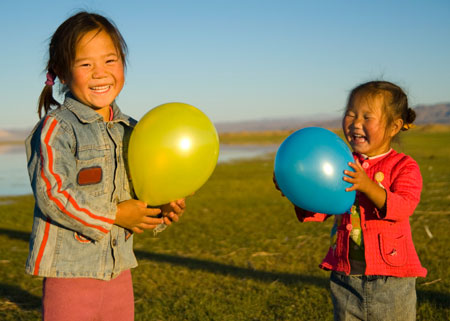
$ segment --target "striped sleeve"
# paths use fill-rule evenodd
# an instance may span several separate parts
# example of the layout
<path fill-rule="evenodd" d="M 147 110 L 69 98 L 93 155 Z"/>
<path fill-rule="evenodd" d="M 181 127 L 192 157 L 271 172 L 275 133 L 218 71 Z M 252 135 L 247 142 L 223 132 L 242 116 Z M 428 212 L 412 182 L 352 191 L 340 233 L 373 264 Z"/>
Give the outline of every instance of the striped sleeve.
<path fill-rule="evenodd" d="M 41 133 L 40 142 L 40 155 L 41 159 L 40 166 L 40 193 L 39 197 L 45 201 L 38 203 L 42 210 L 53 220 L 66 227 L 77 231 L 94 240 L 98 240 L 108 233 L 111 228 L 115 218 L 115 207 L 111 204 L 100 207 L 94 204 L 94 200 L 92 196 L 80 191 L 76 184 L 76 160 L 71 149 L 71 145 L 73 140 L 73 136 L 65 130 L 55 118 L 48 116 L 44 121 Z"/>

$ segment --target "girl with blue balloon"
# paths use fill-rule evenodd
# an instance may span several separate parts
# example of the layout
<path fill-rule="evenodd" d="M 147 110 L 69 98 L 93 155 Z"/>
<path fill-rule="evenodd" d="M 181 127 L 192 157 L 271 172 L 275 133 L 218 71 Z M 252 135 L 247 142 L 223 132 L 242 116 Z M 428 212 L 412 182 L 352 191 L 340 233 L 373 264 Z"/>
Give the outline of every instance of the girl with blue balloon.
<path fill-rule="evenodd" d="M 348 168 L 336 166 L 344 156 L 335 153 L 329 157 L 316 158 L 311 166 L 311 161 L 297 162 L 288 175 L 283 170 L 288 162 L 283 158 L 286 153 L 278 151 L 275 161 L 274 181 L 276 186 L 295 206 L 296 214 L 300 222 L 323 221 L 334 215 L 334 224 L 331 234 L 332 244 L 320 267 L 325 270 L 331 270 L 330 285 L 335 320 L 345 320 L 350 316 L 363 320 L 416 320 L 416 277 L 426 277 L 427 271 L 421 264 L 413 244 L 409 219 L 419 202 L 422 185 L 422 179 L 418 164 L 410 157 L 391 148 L 391 143 L 398 133 L 410 129 L 415 118 L 415 113 L 408 105 L 407 97 L 402 89 L 393 83 L 382 81 L 372 81 L 358 86 L 351 91 L 342 123 L 344 135 L 353 151 L 353 160 L 347 163 Z M 349 211 L 348 198 L 343 203 L 333 200 L 344 212 L 338 213 L 330 208 L 329 197 L 304 197 L 298 196 L 311 189 L 308 184 L 314 185 L 316 195 L 331 193 L 327 188 L 328 183 L 320 184 L 310 177 L 302 178 L 302 169 L 306 167 L 325 170 L 323 164 L 328 162 L 330 172 L 340 171 L 340 181 L 350 185 L 346 187 L 333 183 L 339 193 L 357 193 Z M 298 178 L 297 189 L 286 177 Z M 316 180 L 325 180 L 326 175 L 316 175 Z M 314 144 L 317 140 L 311 143 L 310 150 Z"/>

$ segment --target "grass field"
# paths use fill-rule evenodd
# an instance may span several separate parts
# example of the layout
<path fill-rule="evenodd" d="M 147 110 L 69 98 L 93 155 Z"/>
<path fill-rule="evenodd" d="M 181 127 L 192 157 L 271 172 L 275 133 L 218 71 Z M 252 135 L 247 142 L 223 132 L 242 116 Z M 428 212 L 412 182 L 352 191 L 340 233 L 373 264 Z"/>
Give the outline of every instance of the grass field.
<path fill-rule="evenodd" d="M 297 223 L 291 204 L 274 189 L 272 182 L 273 154 L 265 158 L 220 164 L 207 184 L 187 201 L 188 207 L 180 222 L 154 237 L 151 231 L 135 237 L 135 251 L 140 266 L 133 270 L 137 320 L 332 320 L 332 306 L 328 291 L 328 273 L 319 269 L 318 265 L 327 251 L 331 223 Z M 428 277 L 417 279 L 418 309 L 418 320 L 450 320 L 450 236 L 448 232 L 450 228 L 450 132 L 418 128 L 405 134 L 397 149 L 413 156 L 420 165 L 424 180 L 422 200 L 411 220 L 414 241 L 422 263 L 428 270 Z M 32 223 L 33 198 L 29 196 L 0 198 L 0 320 L 36 320 L 40 318 L 41 280 L 24 274 L 24 266 L 28 250 L 28 241 Z M 235 134 L 221 139 L 229 143 L 274 143 L 281 142 L 288 133 L 275 135 L 249 134 L 246 138 Z"/>

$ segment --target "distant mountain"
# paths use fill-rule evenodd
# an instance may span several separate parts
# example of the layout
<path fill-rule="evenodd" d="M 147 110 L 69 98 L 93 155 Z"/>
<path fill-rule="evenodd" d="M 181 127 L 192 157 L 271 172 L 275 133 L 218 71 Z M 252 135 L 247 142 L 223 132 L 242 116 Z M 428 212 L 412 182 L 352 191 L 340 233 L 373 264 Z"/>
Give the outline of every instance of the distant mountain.
<path fill-rule="evenodd" d="M 416 115 L 416 124 L 450 124 L 450 103 L 440 103 L 442 104 L 428 105 L 419 105 L 414 108 Z"/>
<path fill-rule="evenodd" d="M 317 115 L 306 118 L 299 117 L 264 119 L 249 120 L 236 122 L 222 122 L 214 123 L 219 133 L 247 131 L 267 131 L 290 130 L 295 130 L 304 127 L 311 126 L 315 126 L 327 128 L 341 128 L 341 119 L 323 115 Z M 414 108 L 417 115 L 415 124 L 439 124 L 450 125 L 450 102 L 430 105 L 419 105 Z M 23 142 L 30 132 L 31 128 L 25 129 L 0 129 L 0 142 Z"/>
<path fill-rule="evenodd" d="M 311 126 L 315 126 L 327 128 L 341 128 L 341 118 L 332 118 L 324 116 L 318 116 L 314 118 L 305 118 L 297 117 L 278 119 L 264 119 L 235 122 L 222 122 L 215 124 L 217 129 L 220 133 L 229 132 L 252 131 L 265 131 L 288 130 L 295 130 L 304 127 Z M 446 124 L 450 125 L 450 103 L 439 103 L 441 104 L 425 105 L 419 105 L 413 108 L 416 113 L 416 119 L 415 124 Z"/>
<path fill-rule="evenodd" d="M 308 126 L 315 126 L 333 128 L 340 126 L 340 119 L 327 117 L 322 120 L 308 119 L 297 117 L 290 118 L 264 119 L 233 122 L 220 122 L 215 124 L 216 127 L 219 133 L 247 131 L 267 131 L 290 130 L 296 129 Z"/>

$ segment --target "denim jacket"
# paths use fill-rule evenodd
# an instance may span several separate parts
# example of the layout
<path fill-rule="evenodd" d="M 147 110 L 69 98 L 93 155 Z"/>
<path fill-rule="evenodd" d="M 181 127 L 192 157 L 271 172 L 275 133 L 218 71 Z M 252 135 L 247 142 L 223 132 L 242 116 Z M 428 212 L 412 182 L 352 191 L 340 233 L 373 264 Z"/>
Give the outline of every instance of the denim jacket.
<path fill-rule="evenodd" d="M 84 277 L 108 280 L 118 276 L 121 271 L 138 266 L 133 251 L 133 241 L 131 233 L 127 230 L 114 224 L 118 203 L 132 198 L 131 183 L 127 174 L 127 151 L 129 138 L 136 121 L 122 113 L 114 102 L 112 106 L 114 116 L 112 121 L 104 122 L 102 116 L 89 107 L 79 102 L 69 93 L 60 107 L 49 112 L 35 127 L 26 141 L 26 147 L 30 180 L 35 199 L 34 218 L 26 270 L 29 274 L 46 277 Z"/>

